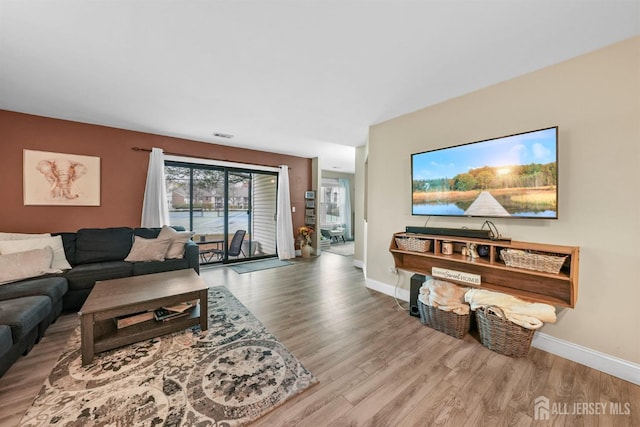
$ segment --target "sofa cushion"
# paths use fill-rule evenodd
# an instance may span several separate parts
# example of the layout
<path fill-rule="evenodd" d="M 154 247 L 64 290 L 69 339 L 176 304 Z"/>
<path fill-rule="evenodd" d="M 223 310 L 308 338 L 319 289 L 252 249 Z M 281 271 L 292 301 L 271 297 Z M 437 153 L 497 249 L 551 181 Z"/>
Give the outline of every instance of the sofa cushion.
<path fill-rule="evenodd" d="M 94 285 L 96 281 L 127 277 L 133 275 L 133 264 L 123 261 L 113 261 L 109 262 L 102 262 L 75 266 L 73 269 L 68 271 L 65 276 L 68 281 L 69 291 L 84 289 L 91 289 Z"/>
<path fill-rule="evenodd" d="M 52 303 L 52 311 L 47 323 L 53 323 L 61 313 L 63 309 L 63 305 L 64 297 L 68 290 L 68 281 L 63 276 L 57 275 L 17 282 L 0 286 L 0 300 L 8 300 L 12 298 L 16 298 L 36 295 L 40 295 L 49 297 Z"/>
<path fill-rule="evenodd" d="M 37 330 L 40 323 L 46 320 L 50 315 L 52 308 L 51 300 L 45 296 L 29 296 L 27 297 L 18 298 L 5 301 L 0 301 L 0 323 L 10 327 L 13 341 L 16 342 L 25 337 L 33 330 Z"/>
<path fill-rule="evenodd" d="M 71 267 L 66 258 L 61 236 L 52 236 L 43 238 L 5 241 L 0 241 L 0 253 L 7 254 L 22 252 L 35 249 L 42 249 L 46 247 L 51 247 L 53 251 L 53 261 L 50 268 L 61 270 L 70 269 Z"/>
<path fill-rule="evenodd" d="M 13 341 L 11 333 L 11 328 L 6 325 L 0 325 L 0 357 L 1 357 L 8 353 L 13 345 Z"/>
<path fill-rule="evenodd" d="M 64 232 L 60 233 L 56 233 L 52 234 L 61 236 L 66 257 L 67 261 L 73 266 L 76 265 L 75 257 L 76 249 L 76 241 L 77 233 L 73 232 Z"/>
<path fill-rule="evenodd" d="M 157 238 L 161 229 L 162 228 L 135 228 L 134 231 L 134 236 L 139 236 L 146 239 L 153 239 Z"/>
<path fill-rule="evenodd" d="M 61 276 L 49 276 L 49 277 L 26 280 L 0 286 L 0 300 L 6 300 L 28 296 L 39 295 L 48 296 L 54 302 L 61 301 L 68 288 L 67 280 Z"/>
<path fill-rule="evenodd" d="M 133 275 L 139 275 L 163 272 L 176 270 L 185 269 L 189 268 L 189 264 L 187 259 L 180 258 L 182 259 L 167 259 L 161 262 L 139 262 L 133 263 Z"/>
<path fill-rule="evenodd" d="M 1 285 L 25 279 L 41 276 L 46 274 L 59 272 L 61 270 L 52 269 L 51 266 L 53 258 L 53 251 L 50 246 L 42 249 L 36 249 L 20 252 L 0 255 L 0 285 Z"/>
<path fill-rule="evenodd" d="M 144 227 L 134 228 L 134 235 L 149 239 L 157 238 L 162 228 L 158 227 L 150 227 L 148 228 Z M 182 226 L 168 226 L 178 232 L 186 231 L 184 230 L 186 229 Z"/>
<path fill-rule="evenodd" d="M 131 249 L 133 240 L 133 229 L 126 227 L 115 227 L 99 229 L 87 228 L 78 230 L 76 240 L 76 249 L 75 260 L 76 264 L 85 264 L 109 261 L 122 261 L 127 256 Z"/>
<path fill-rule="evenodd" d="M 146 239 L 139 236 L 134 236 L 134 241 L 130 252 L 124 260 L 128 262 L 141 262 L 160 261 L 164 261 L 168 249 L 171 244 L 171 239 Z"/>

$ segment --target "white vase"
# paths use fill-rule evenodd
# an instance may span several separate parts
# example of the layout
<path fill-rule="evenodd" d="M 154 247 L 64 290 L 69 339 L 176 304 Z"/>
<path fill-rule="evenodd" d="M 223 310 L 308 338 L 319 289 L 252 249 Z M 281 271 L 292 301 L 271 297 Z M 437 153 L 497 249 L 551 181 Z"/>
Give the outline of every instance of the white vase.
<path fill-rule="evenodd" d="M 305 245 L 301 247 L 301 253 L 303 258 L 308 258 L 311 256 L 312 250 L 311 246 L 309 245 Z"/>

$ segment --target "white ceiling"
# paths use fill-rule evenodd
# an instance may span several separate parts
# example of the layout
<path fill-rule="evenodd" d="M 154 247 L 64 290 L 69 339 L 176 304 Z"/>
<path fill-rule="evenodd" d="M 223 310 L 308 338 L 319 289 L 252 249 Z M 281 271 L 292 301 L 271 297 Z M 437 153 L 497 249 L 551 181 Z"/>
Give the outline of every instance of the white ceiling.
<path fill-rule="evenodd" d="M 171 136 L 308 157 L 319 157 L 323 169 L 354 172 L 355 147 L 365 143 L 370 125 L 491 85 L 640 34 L 640 1 L 611 0 L 493 0 L 370 1 L 360 0 L 313 1 L 175 0 L 0 0 L 0 109 L 9 110 Z M 212 136 L 215 131 L 236 135 L 230 141 Z"/>

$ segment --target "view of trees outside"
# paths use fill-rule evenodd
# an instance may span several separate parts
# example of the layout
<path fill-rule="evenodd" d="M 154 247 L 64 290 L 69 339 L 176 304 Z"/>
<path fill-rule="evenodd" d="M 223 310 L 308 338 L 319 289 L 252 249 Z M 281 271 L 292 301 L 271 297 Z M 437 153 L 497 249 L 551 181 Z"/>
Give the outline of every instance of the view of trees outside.
<path fill-rule="evenodd" d="M 225 184 L 225 171 L 211 168 L 195 168 L 165 165 L 165 176 L 171 225 L 179 225 L 191 230 L 190 217 L 190 209 L 193 209 L 193 230 L 196 234 L 211 235 L 222 239 L 224 230 Z M 238 227 L 246 229 L 246 219 L 249 200 L 247 179 L 250 174 L 229 174 L 229 212 L 230 224 L 229 229 L 233 230 Z M 192 177 L 193 173 L 193 185 L 191 190 L 190 186 Z"/>

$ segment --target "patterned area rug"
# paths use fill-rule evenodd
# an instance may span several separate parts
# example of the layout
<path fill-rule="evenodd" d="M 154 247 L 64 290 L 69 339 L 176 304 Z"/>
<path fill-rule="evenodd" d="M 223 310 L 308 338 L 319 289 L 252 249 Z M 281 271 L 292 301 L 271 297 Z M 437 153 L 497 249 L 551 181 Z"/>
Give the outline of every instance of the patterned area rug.
<path fill-rule="evenodd" d="M 198 327 L 98 354 L 92 364 L 82 367 L 80 351 L 80 327 L 75 330 L 67 346 L 33 403 L 22 419 L 20 426 L 230 426 L 245 425 L 268 412 L 316 382 L 316 378 L 224 287 L 209 288 L 209 330 L 203 334 Z"/>

